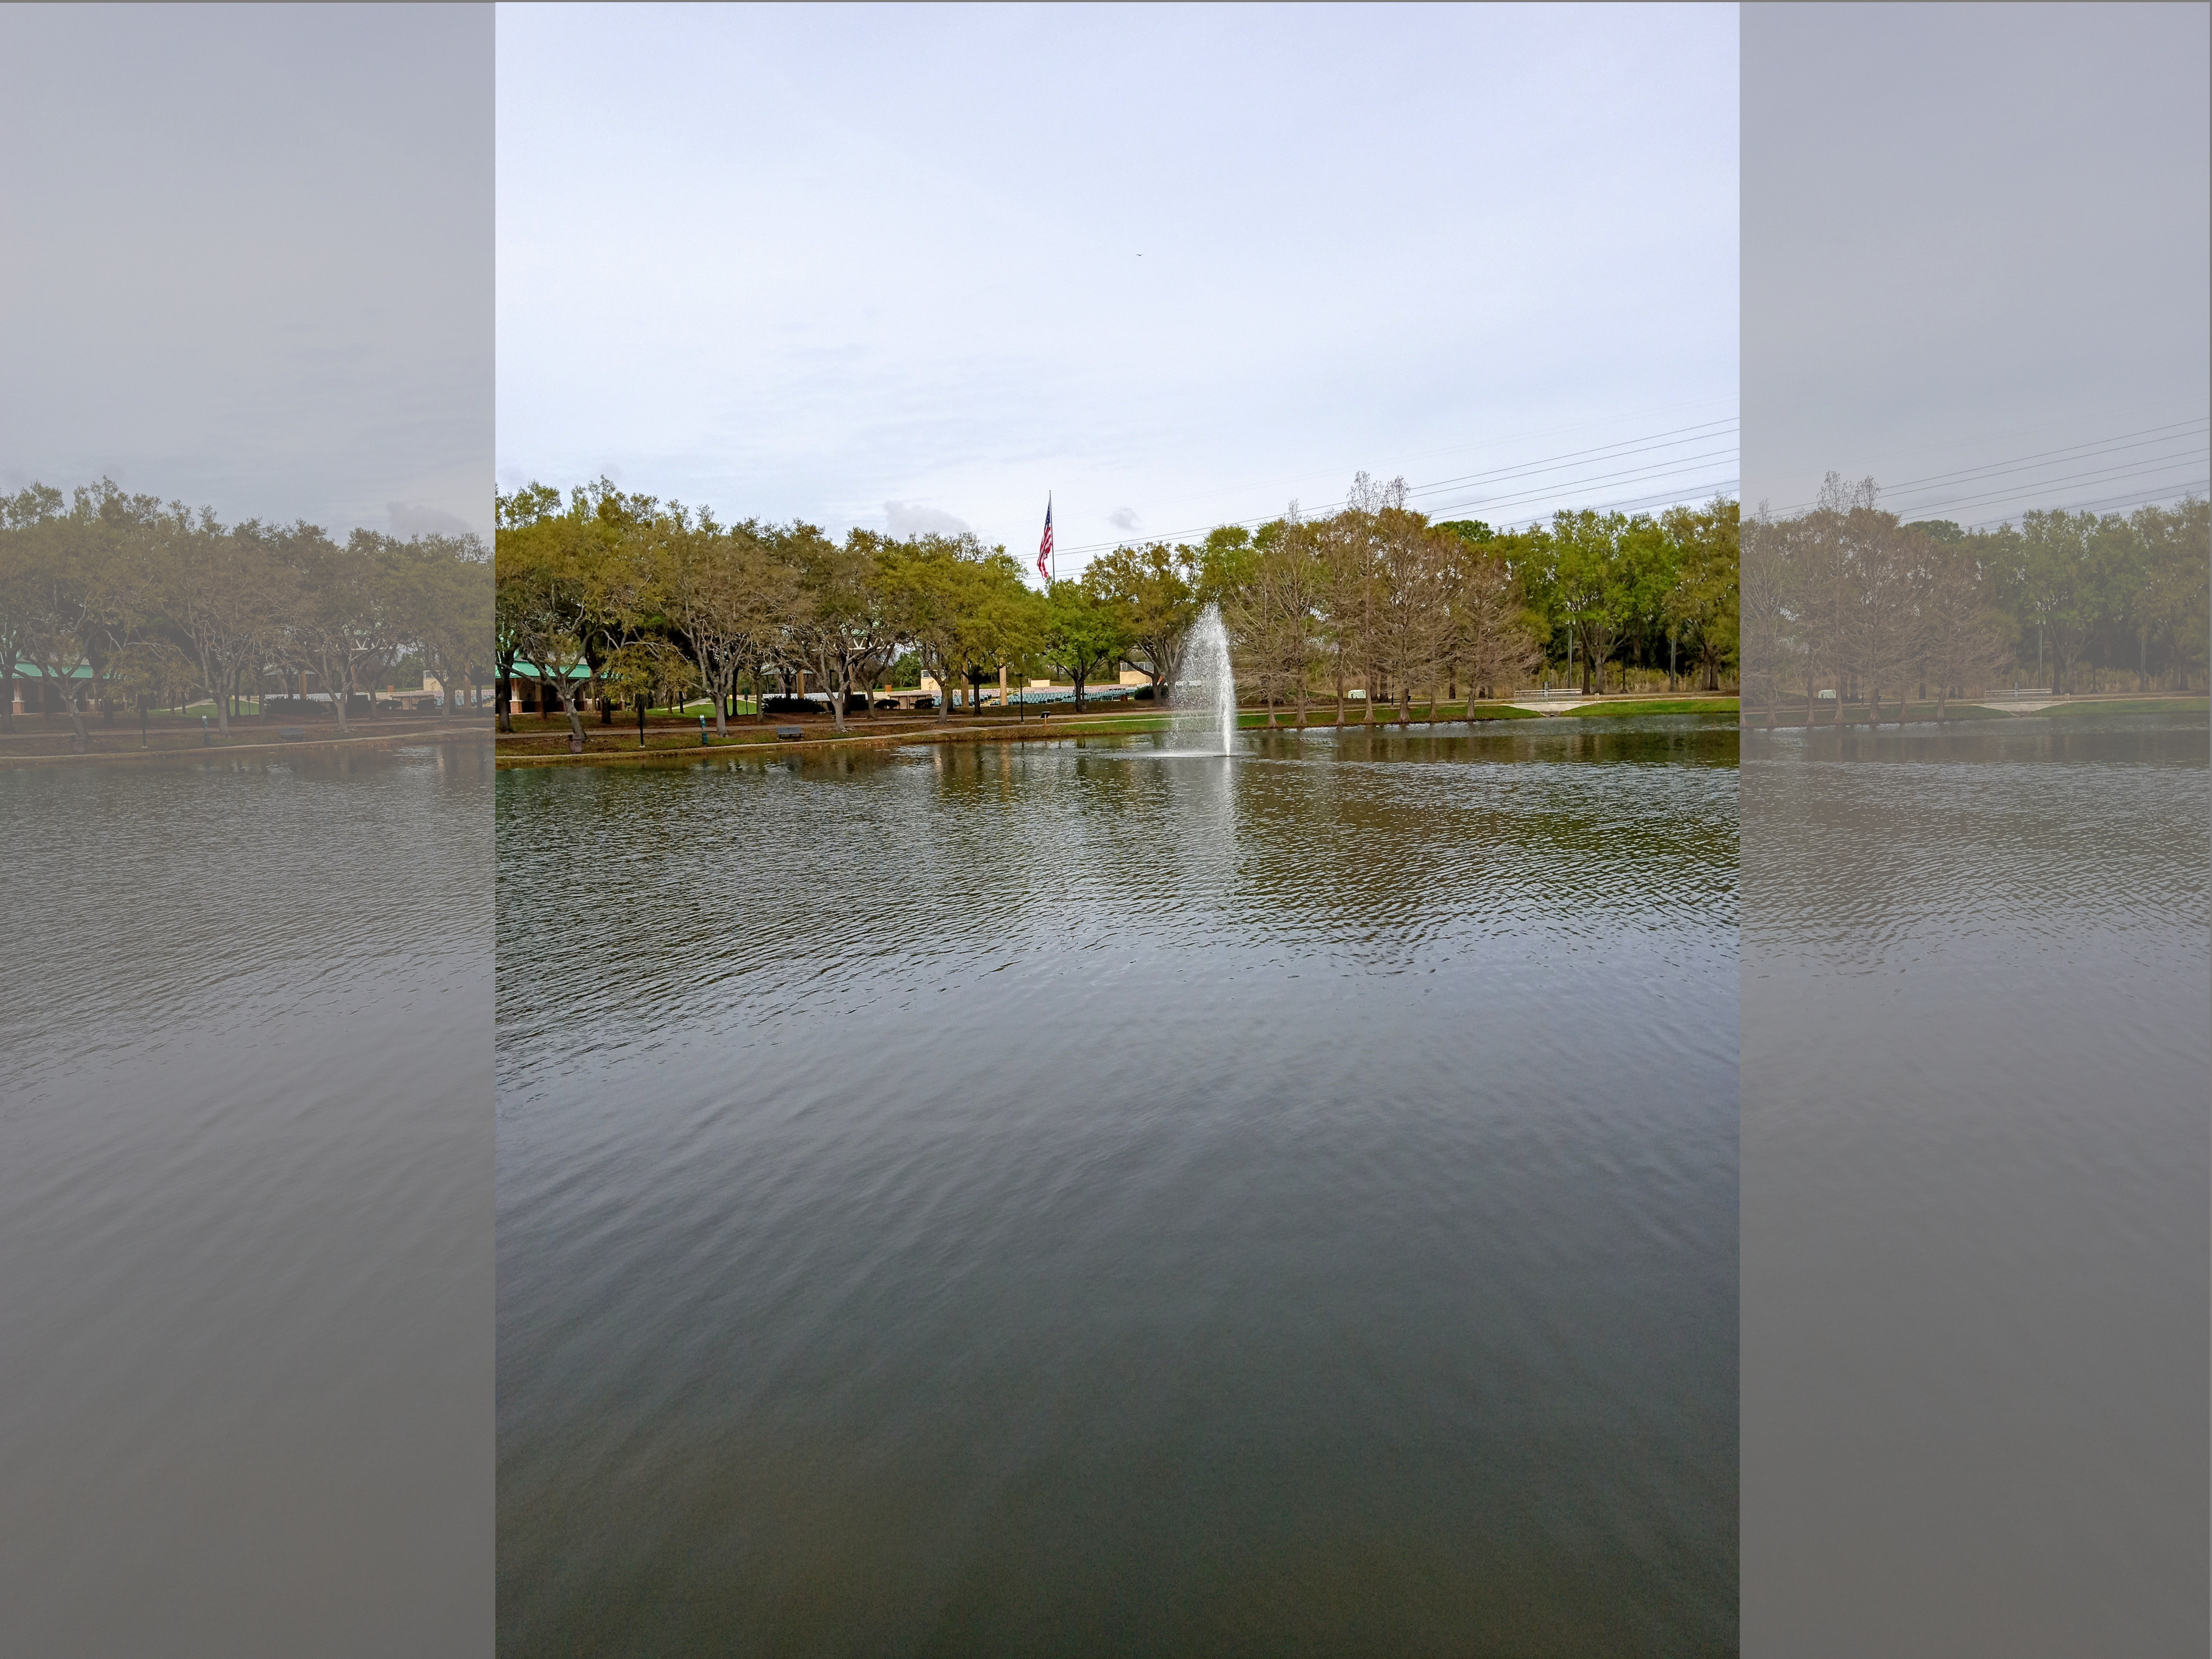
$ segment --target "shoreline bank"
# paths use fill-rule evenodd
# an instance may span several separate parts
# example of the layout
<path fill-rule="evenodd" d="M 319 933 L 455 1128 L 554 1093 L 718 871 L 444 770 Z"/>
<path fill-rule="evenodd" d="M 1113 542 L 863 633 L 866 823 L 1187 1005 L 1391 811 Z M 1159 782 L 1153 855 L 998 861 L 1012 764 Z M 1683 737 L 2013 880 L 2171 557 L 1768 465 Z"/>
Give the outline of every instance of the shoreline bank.
<path fill-rule="evenodd" d="M 750 728 L 751 734 L 701 745 L 678 726 L 660 728 L 672 740 L 644 747 L 590 749 L 579 755 L 559 750 L 500 754 L 495 763 L 501 770 L 687 759 L 710 752 L 818 750 L 847 746 L 976 741 L 1051 741 L 1087 737 L 1146 735 L 1170 728 L 1172 717 L 1149 714 L 1142 716 L 1084 716 L 896 727 L 884 731 L 813 733 L 794 739 L 777 739 L 773 725 Z M 1567 720 L 1675 714 L 1735 714 L 1735 698 L 1637 699 L 1606 705 L 1588 702 L 1543 711 L 1509 703 L 1476 705 L 1474 712 L 1447 713 L 1441 706 L 1436 720 L 1311 720 L 1299 728 L 1279 710 L 1279 725 L 1267 726 L 1265 710 L 1239 710 L 1239 731 L 1395 731 L 1534 720 Z M 547 741 L 564 740 L 557 726 L 543 734 Z"/>
<path fill-rule="evenodd" d="M 360 748 L 385 749 L 414 744 L 492 740 L 495 734 L 489 725 L 439 726 L 401 731 L 335 737 L 175 744 L 158 748 L 93 750 L 84 753 L 0 754 L 0 769 L 88 764 L 145 763 L 200 763 L 224 754 L 265 756 L 279 751 L 290 753 Z"/>

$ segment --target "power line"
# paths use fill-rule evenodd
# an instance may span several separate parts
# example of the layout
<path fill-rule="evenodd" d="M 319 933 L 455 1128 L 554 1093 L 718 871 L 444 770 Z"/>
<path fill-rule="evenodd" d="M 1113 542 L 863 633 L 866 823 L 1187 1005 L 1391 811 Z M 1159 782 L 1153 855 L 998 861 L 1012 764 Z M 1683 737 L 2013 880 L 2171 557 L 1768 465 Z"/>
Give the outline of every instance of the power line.
<path fill-rule="evenodd" d="M 1572 481 L 1577 489 L 1634 477 L 1638 474 L 1660 473 L 1663 476 L 1694 470 L 1697 465 L 1715 459 L 1723 459 L 1726 465 L 1736 465 L 1737 451 L 1730 449 L 1713 452 L 1705 456 L 1684 458 L 1678 462 L 1629 469 L 1615 473 L 1594 475 Z M 1540 489 L 1516 492 L 1504 495 L 1476 495 L 1460 504 L 1464 507 L 1491 506 L 1510 506 L 1518 501 L 1550 497 L 1559 493 L 1557 485 L 1547 485 Z"/>
<path fill-rule="evenodd" d="M 1684 500 L 1685 490 L 1675 489 L 1639 496 L 1587 503 L 1593 512 L 1632 512 L 1653 506 L 1674 504 Z M 1740 482 L 1736 477 L 1712 480 L 1698 492 L 1707 500 L 1714 491 L 1727 492 L 1735 489 Z M 1541 523 L 1542 515 L 1539 514 L 1527 521 L 1529 526 Z M 1498 527 L 1510 530 L 1510 520 Z"/>
<path fill-rule="evenodd" d="M 1737 423 L 1732 419 L 1704 423 L 1702 427 L 1678 428 L 1674 431 L 1697 434 L 1678 438 L 1670 434 L 1651 434 L 1653 438 L 1667 438 L 1668 442 L 1646 442 L 1641 440 L 1631 440 L 1556 457 L 1544 458 L 1541 461 L 1446 479 L 1408 490 L 1408 495 L 1426 493 L 1462 484 L 1503 477 L 1532 476 L 1536 472 L 1559 470 L 1550 463 L 1564 464 L 1581 457 L 1601 457 L 1607 459 L 1620 459 L 1619 455 L 1603 455 L 1606 450 L 1619 450 L 1626 453 L 1636 453 L 1729 434 L 1737 430 Z M 1705 431 L 1704 427 L 1727 426 L 1728 432 L 1716 433 Z"/>
<path fill-rule="evenodd" d="M 2147 497 L 2138 491 L 2071 505 L 2061 510 L 2077 513 L 2097 511 L 2119 506 L 2148 507 L 2204 492 L 2212 489 L 2212 478 L 2199 478 L 2182 486 L 2167 488 Z M 1974 522 L 1963 528 L 1980 530 L 2009 523 L 2014 514 L 2006 514 Z"/>
<path fill-rule="evenodd" d="M 1732 435 L 1735 417 L 1722 421 L 1709 422 L 1492 470 L 1425 483 L 1408 489 L 1408 499 L 1487 479 L 1503 483 L 1560 469 L 1577 459 L 1619 459 L 1706 438 Z M 1564 479 L 1539 490 L 1516 492 L 1502 497 L 1480 496 L 1437 512 L 1455 511 L 1468 506 L 1501 505 L 1565 493 L 1590 484 L 1651 471 L 1649 466 L 1588 477 Z M 1733 448 L 1666 463 L 1686 470 L 1695 464 L 1726 456 L 1732 465 L 1737 452 Z M 1185 529 L 1146 538 L 1148 542 L 1170 542 L 1223 526 L 1218 524 Z M 1109 541 L 1066 549 L 1072 555 L 1090 555 L 1127 544 Z M 1227 521 L 1228 526 L 1249 529 L 1265 525 L 1281 516 L 1278 512 L 1245 520 Z M 1346 504 L 1340 499 L 1315 510 L 1323 517 Z M 1706 430 L 1715 426 L 1728 426 L 1728 433 Z"/>
<path fill-rule="evenodd" d="M 1710 406 L 1729 399 L 1710 398 L 1682 401 L 1628 412 L 1616 417 L 1597 420 L 1582 420 L 1521 434 L 1521 441 L 1531 441 L 1571 433 L 1580 433 L 1608 423 L 1612 419 L 1626 420 L 1695 407 Z M 1200 495 L 1179 498 L 1186 501 L 1213 501 L 1227 496 L 1247 495 L 1260 489 L 1293 489 L 1322 475 L 1310 470 L 1271 484 L 1249 483 Z M 1480 446 L 1464 442 L 1419 452 L 1402 459 L 1419 461 L 1435 455 L 1458 455 Z M 1733 415 L 1701 423 L 1705 426 L 1724 425 L 1738 419 Z M 1662 437 L 1675 431 L 1694 431 L 1696 428 L 1669 428 L 1650 436 Z M 1355 468 L 1331 469 L 1328 475 L 1334 477 Z M 1643 442 L 1641 439 L 1620 440 L 1623 444 Z"/>
<path fill-rule="evenodd" d="M 2147 443 L 2171 441 L 2171 437 L 2193 434 L 2176 433 L 2175 428 L 2205 424 L 2203 416 L 2161 426 L 2092 440 L 2034 454 L 2011 458 L 1910 481 L 1884 488 L 1884 495 L 1907 491 L 1921 486 L 1948 481 L 1966 482 L 1976 475 L 2002 476 L 2006 470 L 2025 470 L 2025 464 L 2070 454 L 2073 451 L 2089 450 L 2097 453 L 2116 453 L 2118 447 L 2139 447 Z M 1810 509 L 1818 505 L 1817 501 L 1806 501 L 1782 510 L 1784 516 Z M 2123 440 L 2141 439 L 2141 443 L 2127 444 Z M 2100 446 L 2113 446 L 2112 452 L 2100 449 Z M 2088 459 L 2087 455 L 2073 455 L 2072 459 Z M 2163 439 L 2148 434 L 2171 434 Z"/>
<path fill-rule="evenodd" d="M 2044 480 L 2030 486 L 1961 497 L 1912 507 L 1911 512 L 1924 515 L 1957 507 L 1978 506 L 1992 501 L 2021 500 L 2069 484 L 2095 479 L 2116 482 L 2118 477 L 2138 477 L 2181 467 L 2196 468 L 2209 450 L 2200 448 L 2135 468 L 2104 468 L 2059 478 Z"/>
<path fill-rule="evenodd" d="M 1966 480 L 1977 475 L 2003 476 L 2006 471 L 2026 470 L 2027 464 L 2063 455 L 2072 459 L 2087 459 L 2096 453 L 2110 453 L 2195 434 L 2173 432 L 2173 428 L 2204 425 L 2202 420 L 2172 423 L 2170 427 L 2144 429 L 2161 435 L 2144 437 L 2135 434 L 2120 434 L 2120 438 L 2134 438 L 2136 442 L 2122 442 L 2118 440 L 2094 440 L 2017 459 L 2024 465 L 1999 462 L 1902 483 L 1893 487 L 1899 491 L 1938 483 Z M 2088 450 L 2088 454 L 2070 454 L 2075 450 Z"/>

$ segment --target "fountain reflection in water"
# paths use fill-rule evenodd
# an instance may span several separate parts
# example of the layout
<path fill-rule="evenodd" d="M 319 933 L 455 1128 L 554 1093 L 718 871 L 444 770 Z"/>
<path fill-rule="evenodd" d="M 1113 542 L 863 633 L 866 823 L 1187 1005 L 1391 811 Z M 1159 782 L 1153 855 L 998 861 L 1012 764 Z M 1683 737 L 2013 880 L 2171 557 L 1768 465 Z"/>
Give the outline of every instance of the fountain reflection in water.
<path fill-rule="evenodd" d="M 1236 695 L 1229 638 L 1217 605 L 1209 602 L 1192 628 L 1183 652 L 1181 674 L 1175 689 L 1170 748 L 1176 751 L 1227 756 L 1236 751 Z"/>

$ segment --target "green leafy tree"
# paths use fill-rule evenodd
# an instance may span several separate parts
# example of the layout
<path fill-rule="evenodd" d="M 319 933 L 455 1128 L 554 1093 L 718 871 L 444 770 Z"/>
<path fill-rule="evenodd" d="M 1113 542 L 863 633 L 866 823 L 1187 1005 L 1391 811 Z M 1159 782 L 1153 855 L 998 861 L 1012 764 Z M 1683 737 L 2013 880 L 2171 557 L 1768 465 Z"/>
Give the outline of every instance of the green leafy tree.
<path fill-rule="evenodd" d="M 1620 513 L 1563 509 L 1555 514 L 1550 529 L 1551 584 L 1559 611 L 1580 648 L 1583 693 L 1604 695 L 1603 670 L 1640 611 L 1639 556 L 1648 543 L 1648 521 L 1638 522 Z"/>
<path fill-rule="evenodd" d="M 801 611 L 799 574 L 776 555 L 752 522 L 724 529 L 706 512 L 694 519 L 678 510 L 655 520 L 649 529 L 659 568 L 654 585 L 663 598 L 667 618 L 684 643 L 702 684 L 715 699 L 717 734 L 727 738 L 727 711 L 740 678 L 775 653 L 786 631 Z"/>
<path fill-rule="evenodd" d="M 2047 647 L 2052 693 L 2063 694 L 2071 689 L 2075 672 L 2104 606 L 2104 574 L 2093 547 L 2100 525 L 2094 514 L 2056 509 L 2026 513 L 2021 523 L 2016 572 L 2025 616 L 2039 629 L 2039 643 Z"/>
<path fill-rule="evenodd" d="M 920 672 L 938 684 L 939 720 L 949 715 L 952 690 L 963 676 L 969 653 L 965 632 L 970 624 L 974 570 L 985 555 L 973 535 L 948 536 L 933 534 L 886 544 L 880 551 L 879 560 L 890 624 L 896 636 L 912 646 Z"/>
<path fill-rule="evenodd" d="M 1718 690 L 1723 672 L 1738 661 L 1741 619 L 1740 574 L 1741 562 L 1740 504 L 1717 495 L 1699 509 L 1677 506 L 1663 514 L 1660 523 L 1672 550 L 1673 578 L 1661 599 L 1661 612 L 1670 641 L 1686 655 L 1698 673 L 1704 690 Z"/>
<path fill-rule="evenodd" d="M 1199 595 L 1200 561 L 1195 549 L 1154 543 L 1140 546 L 1121 546 L 1092 562 L 1082 578 L 1100 602 L 1113 609 L 1127 641 L 1121 659 L 1147 676 L 1156 701 L 1170 702 L 1181 666 L 1184 641 L 1206 602 Z"/>
<path fill-rule="evenodd" d="M 1045 609 L 1039 634 L 1039 648 L 1045 661 L 1072 679 L 1075 709 L 1079 714 L 1086 708 L 1086 689 L 1092 678 L 1110 669 L 1129 648 L 1121 612 L 1081 580 L 1063 579 L 1051 583 L 1045 596 Z"/>

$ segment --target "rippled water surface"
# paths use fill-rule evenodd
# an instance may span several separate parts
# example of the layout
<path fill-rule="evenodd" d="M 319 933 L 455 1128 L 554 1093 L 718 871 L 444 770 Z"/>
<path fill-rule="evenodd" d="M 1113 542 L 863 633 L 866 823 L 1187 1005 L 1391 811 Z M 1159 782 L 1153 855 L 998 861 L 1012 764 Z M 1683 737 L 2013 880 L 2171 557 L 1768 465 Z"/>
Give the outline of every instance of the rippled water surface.
<path fill-rule="evenodd" d="M 0 770 L 9 993 L 0 1010 L 0 1650 L 21 1655 L 477 1654 L 491 1642 L 491 765 L 488 744 L 112 769 Z"/>
<path fill-rule="evenodd" d="M 1488 732 L 1259 738 L 1238 761 L 1158 757 L 1142 739 L 714 760 L 696 767 L 504 773 L 499 780 L 499 1333 L 501 1646 L 520 1653 L 1700 1653 L 1729 1650 L 1736 1622 L 1735 732 L 1685 721 L 1614 730 L 1563 720 Z"/>
<path fill-rule="evenodd" d="M 2202 1654 L 2207 1640 L 2208 1458 L 2212 1237 L 2212 805 L 2206 717 L 2026 720 L 1865 733 L 1746 733 L 1743 774 L 1744 1649 L 1753 1655 Z"/>

